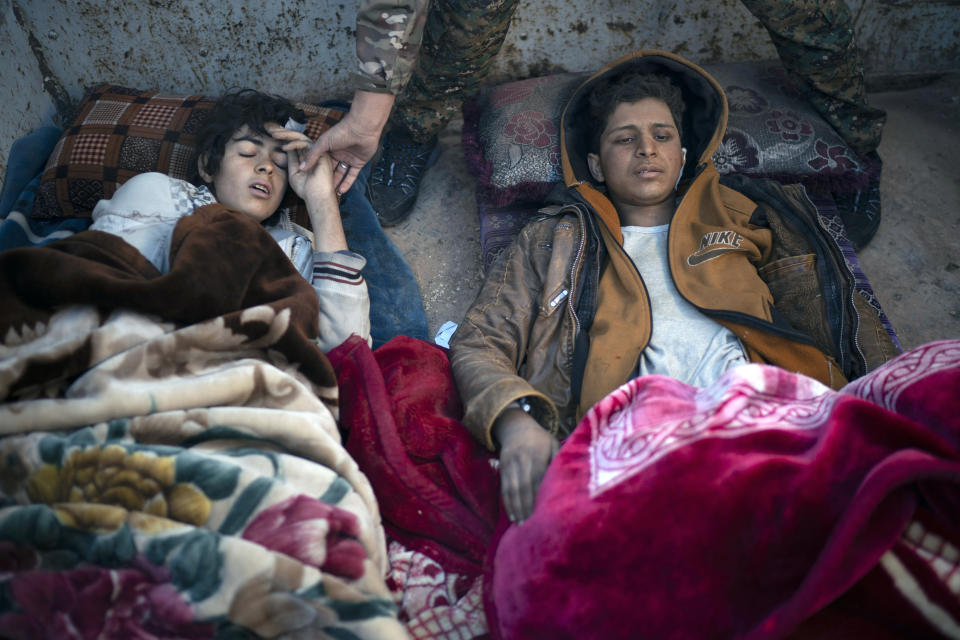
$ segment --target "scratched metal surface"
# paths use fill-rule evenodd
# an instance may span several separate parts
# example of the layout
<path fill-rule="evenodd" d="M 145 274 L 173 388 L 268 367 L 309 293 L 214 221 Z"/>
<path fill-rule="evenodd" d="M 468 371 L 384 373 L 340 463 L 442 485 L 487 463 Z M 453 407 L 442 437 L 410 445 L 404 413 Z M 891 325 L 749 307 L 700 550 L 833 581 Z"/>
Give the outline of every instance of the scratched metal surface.
<path fill-rule="evenodd" d="M 0 177 L 5 173 L 7 154 L 12 141 L 42 123 L 58 120 L 82 94 L 84 86 L 106 81 L 137 88 L 176 92 L 219 93 L 234 86 L 250 86 L 304 100 L 349 95 L 349 71 L 354 64 L 353 37 L 356 4 L 351 0 L 284 0 L 253 4 L 239 0 L 116 0 L 112 2 L 69 0 L 0 0 Z M 638 47 L 672 50 L 701 63 L 775 58 L 768 36 L 738 0 L 677 0 L 669 3 L 656 0 L 522 0 L 501 52 L 494 62 L 491 83 L 563 70 L 574 71 L 593 69 Z M 960 69 L 960 0 L 848 0 L 856 25 L 868 76 Z"/>

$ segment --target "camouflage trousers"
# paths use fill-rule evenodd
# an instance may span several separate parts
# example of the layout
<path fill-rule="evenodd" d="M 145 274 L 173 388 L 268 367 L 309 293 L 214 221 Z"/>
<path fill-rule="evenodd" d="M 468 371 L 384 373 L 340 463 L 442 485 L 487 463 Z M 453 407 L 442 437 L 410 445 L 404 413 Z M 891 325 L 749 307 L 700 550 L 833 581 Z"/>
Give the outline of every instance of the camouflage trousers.
<path fill-rule="evenodd" d="M 844 0 L 741 0 L 747 8 L 769 32 L 784 67 L 817 110 L 858 153 L 865 154 L 876 151 L 887 114 L 883 110 L 870 107 L 867 102 L 861 57 L 856 46 L 851 14 Z"/>
<path fill-rule="evenodd" d="M 421 48 L 415 69 L 406 87 L 398 96 L 390 121 L 391 128 L 407 132 L 420 142 L 425 142 L 435 135 L 454 117 L 458 115 L 464 100 L 474 94 L 480 87 L 487 75 L 492 58 L 498 53 L 519 0 L 432 0 L 427 16 Z"/>

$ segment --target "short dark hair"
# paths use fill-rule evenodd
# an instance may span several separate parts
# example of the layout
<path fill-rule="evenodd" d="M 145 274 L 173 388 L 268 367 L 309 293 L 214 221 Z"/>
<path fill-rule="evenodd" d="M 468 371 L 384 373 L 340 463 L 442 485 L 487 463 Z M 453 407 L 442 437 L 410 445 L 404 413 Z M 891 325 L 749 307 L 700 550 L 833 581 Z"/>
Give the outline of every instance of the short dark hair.
<path fill-rule="evenodd" d="M 260 134 L 267 135 L 265 123 L 274 122 L 283 126 L 291 118 L 302 123 L 306 122 L 306 114 L 286 98 L 261 92 L 249 88 L 231 91 L 221 96 L 209 111 L 206 120 L 197 133 L 194 161 L 191 166 L 195 172 L 198 159 L 204 158 L 203 170 L 212 176 L 218 173 L 225 149 L 232 136 L 246 125 L 253 131 Z M 198 173 L 193 181 L 198 184 L 203 183 Z"/>
<path fill-rule="evenodd" d="M 602 134 L 607 125 L 608 120 L 618 104 L 636 102 L 646 98 L 656 98 L 662 100 L 670 110 L 682 140 L 682 124 L 685 106 L 681 90 L 667 76 L 651 73 L 641 73 L 634 71 L 599 80 L 591 89 L 587 97 L 590 120 L 586 134 L 590 137 L 586 140 L 589 152 L 599 152 Z"/>

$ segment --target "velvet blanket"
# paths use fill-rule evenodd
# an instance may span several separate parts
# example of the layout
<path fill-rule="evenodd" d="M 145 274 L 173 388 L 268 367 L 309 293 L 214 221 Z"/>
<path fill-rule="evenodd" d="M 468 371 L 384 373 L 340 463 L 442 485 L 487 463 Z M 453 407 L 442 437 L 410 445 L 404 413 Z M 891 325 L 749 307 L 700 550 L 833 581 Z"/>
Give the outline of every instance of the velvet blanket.
<path fill-rule="evenodd" d="M 113 236 L 88 230 L 43 247 L 0 252 L 0 592 L 0 635 L 11 638 L 126 637 L 202 638 L 233 637 L 407 638 L 386 582 L 386 542 L 371 484 L 342 445 L 336 421 L 339 401 L 333 367 L 316 345 L 317 297 L 266 232 L 253 221 L 214 205 L 181 220 L 174 231 L 170 273 L 161 275 L 131 247 Z"/>
<path fill-rule="evenodd" d="M 463 640 L 487 636 L 487 626 L 482 607 L 482 569 L 499 514 L 499 483 L 494 456 L 472 438 L 461 423 L 462 408 L 444 349 L 420 340 L 400 335 L 372 353 L 364 341 L 354 337 L 328 354 L 337 372 L 341 396 L 341 426 L 345 434 L 345 445 L 371 483 L 378 498 L 389 545 L 390 571 L 387 584 L 397 593 L 401 619 L 413 638 Z"/>
<path fill-rule="evenodd" d="M 485 595 L 491 632 L 501 638 L 915 638 L 960 637 L 960 341 L 941 341 L 909 351 L 837 392 L 785 371 L 761 365 L 747 365 L 726 373 L 715 385 L 701 390 L 655 375 L 628 382 L 594 407 L 564 444 L 546 473 L 531 519 L 505 531 L 490 556 L 490 589 Z"/>

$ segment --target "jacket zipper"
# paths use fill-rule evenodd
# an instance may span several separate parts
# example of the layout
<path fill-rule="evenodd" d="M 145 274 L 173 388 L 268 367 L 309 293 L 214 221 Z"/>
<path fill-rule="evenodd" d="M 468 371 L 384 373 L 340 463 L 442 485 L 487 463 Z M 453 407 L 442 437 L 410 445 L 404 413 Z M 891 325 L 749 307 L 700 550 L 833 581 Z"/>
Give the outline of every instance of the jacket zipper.
<path fill-rule="evenodd" d="M 580 236 L 577 251 L 570 268 L 570 280 L 569 293 L 567 296 L 567 307 L 574 324 L 575 330 L 571 338 L 574 343 L 581 330 L 580 320 L 576 313 L 574 302 L 577 291 L 575 276 L 578 266 L 582 258 L 585 241 L 586 226 L 584 219 L 584 213 L 580 207 L 574 207 L 577 215 L 580 228 Z M 570 353 L 573 353 L 574 344 L 570 344 Z"/>
<path fill-rule="evenodd" d="M 852 315 L 854 321 L 852 325 L 851 340 L 853 347 L 851 357 L 856 357 L 858 366 L 863 374 L 867 373 L 866 358 L 859 342 L 858 329 L 861 319 L 854 300 L 854 296 L 858 295 L 856 291 L 856 279 L 841 251 L 839 256 L 835 258 L 849 276 L 851 284 L 849 296 L 846 301 L 847 312 Z M 803 196 L 806 202 L 816 214 L 816 221 L 820 231 L 830 237 L 829 231 L 825 228 L 817 208 L 804 189 Z M 841 317 L 840 328 L 840 347 L 842 356 L 846 341 L 843 335 L 844 328 L 846 324 Z M 833 244 L 826 248 L 833 254 Z M 840 363 L 843 370 L 842 359 Z"/>
<path fill-rule="evenodd" d="M 628 261 L 637 275 L 643 288 L 647 301 L 647 310 L 650 321 L 650 334 L 652 337 L 653 327 L 653 316 L 649 291 L 642 276 L 633 260 L 626 253 L 621 244 L 617 247 L 628 259 Z M 581 238 L 581 252 L 584 242 L 586 230 L 586 225 L 582 218 L 583 214 L 578 208 L 578 213 L 581 217 L 581 227 L 582 231 Z M 573 191 L 577 198 L 583 201 L 585 205 L 589 208 L 589 202 L 587 204 L 579 192 Z M 598 223 L 603 225 L 612 236 L 611 231 L 603 220 L 599 218 Z M 603 242 L 602 236 L 597 242 Z M 643 347 L 644 350 L 648 345 L 649 341 Z M 573 277 L 573 271 L 571 271 L 571 282 Z M 599 281 L 599 270 L 596 277 Z M 579 320 L 577 327 L 579 332 Z M 597 288 L 598 292 L 599 286 L 597 282 Z M 571 284 L 571 290 L 574 286 Z"/>

